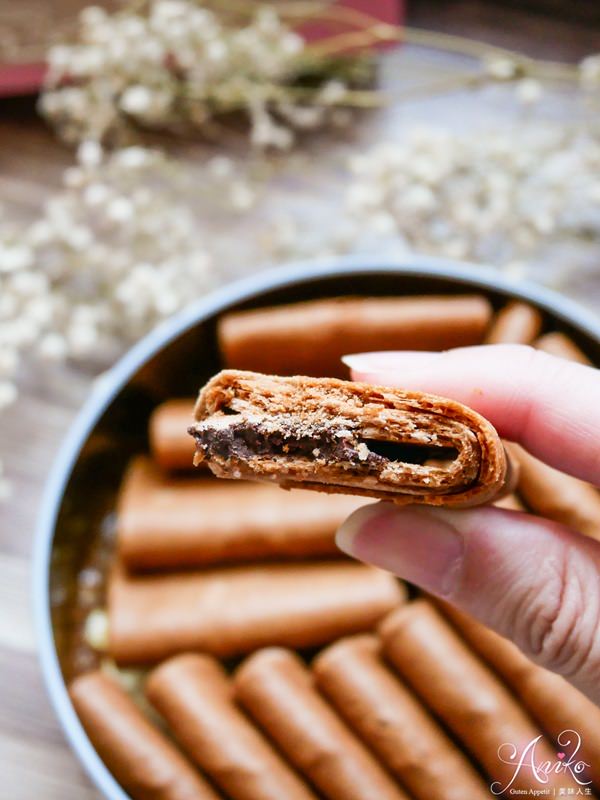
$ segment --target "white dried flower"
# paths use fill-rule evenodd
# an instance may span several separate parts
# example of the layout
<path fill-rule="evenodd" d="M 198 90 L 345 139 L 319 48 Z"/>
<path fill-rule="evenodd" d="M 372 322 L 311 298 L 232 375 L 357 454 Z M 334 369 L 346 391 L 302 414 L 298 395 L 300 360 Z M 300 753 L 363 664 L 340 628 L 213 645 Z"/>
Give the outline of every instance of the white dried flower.
<path fill-rule="evenodd" d="M 66 358 L 68 351 L 68 346 L 64 336 L 57 333 L 48 333 L 42 337 L 37 348 L 37 353 L 42 361 L 55 362 L 61 362 Z"/>
<path fill-rule="evenodd" d="M 180 130 L 205 127 L 215 115 L 244 111 L 255 129 L 250 141 L 257 147 L 289 148 L 294 140 L 288 127 L 310 128 L 336 122 L 339 110 L 329 107 L 350 101 L 346 79 L 331 77 L 343 73 L 326 58 L 307 53 L 304 38 L 283 22 L 275 6 L 259 6 L 245 22 L 233 24 L 231 16 L 201 7 L 196 0 L 150 0 L 139 9 L 135 4 L 111 14 L 93 6 L 82 13 L 76 43 L 58 45 L 50 49 L 46 89 L 38 105 L 66 141 L 119 141 L 146 127 Z M 295 94 L 297 77 L 309 68 L 312 82 Z M 365 55 L 341 54 L 340 61 L 351 65 L 360 57 L 362 65 Z M 257 103 L 262 105 L 268 117 L 253 113 Z M 289 127 L 282 126 L 280 116 L 285 116 Z"/>
<path fill-rule="evenodd" d="M 319 98 L 322 103 L 326 105 L 333 105 L 340 102 L 346 94 L 348 88 L 345 84 L 338 80 L 328 80 L 319 92 Z"/>
<path fill-rule="evenodd" d="M 56 363 L 67 358 L 91 358 L 98 364 L 111 360 L 125 347 L 166 316 L 200 296 L 213 282 L 213 256 L 198 228 L 198 221 L 186 199 L 183 170 L 161 153 L 140 148 L 129 148 L 106 157 L 98 143 L 88 140 L 78 148 L 78 165 L 67 170 L 63 180 L 64 188 L 47 200 L 37 221 L 19 226 L 0 224 L 0 410 L 8 406 L 16 397 L 15 377 L 24 358 Z M 206 191 L 213 194 L 214 180 L 221 181 L 221 202 L 231 208 L 249 208 L 254 196 L 233 163 L 228 174 L 217 179 L 206 169 Z M 198 198 L 198 186 L 189 178 L 190 197 Z"/>
<path fill-rule="evenodd" d="M 281 150 L 287 150 L 292 146 L 294 139 L 293 133 L 290 129 L 278 124 L 268 111 L 263 106 L 259 106 L 252 109 L 252 116 L 253 124 L 251 134 L 251 142 L 255 145 L 262 148 L 268 148 L 270 147 Z"/>
<path fill-rule="evenodd" d="M 126 197 L 116 197 L 111 200 L 106 209 L 106 215 L 109 220 L 119 223 L 126 223 L 132 219 L 135 213 L 134 205 Z"/>
<path fill-rule="evenodd" d="M 108 649 L 109 636 L 108 627 L 108 615 L 104 609 L 94 609 L 88 615 L 85 621 L 83 636 L 86 643 L 96 651 L 102 652 Z"/>
<path fill-rule="evenodd" d="M 600 86 L 600 54 L 595 54 L 587 57 L 582 60 L 579 65 L 580 79 L 582 86 L 587 89 L 598 89 Z"/>
<path fill-rule="evenodd" d="M 125 112 L 136 115 L 140 115 L 146 113 L 151 109 L 153 100 L 153 95 L 151 91 L 148 87 L 141 85 L 134 85 L 126 89 L 123 93 L 120 99 L 120 106 Z"/>
<path fill-rule="evenodd" d="M 18 357 L 14 350 L 10 350 L 6 348 L 4 349 L 0 349 L 0 375 L 6 376 L 15 374 L 18 364 Z"/>
<path fill-rule="evenodd" d="M 492 53 L 484 59 L 484 68 L 489 76 L 497 80 L 512 80 L 517 74 L 519 66 L 517 61 L 513 57 Z"/>
<path fill-rule="evenodd" d="M 80 13 L 80 21 L 84 26 L 92 28 L 102 24 L 106 21 L 107 13 L 104 8 L 97 6 L 87 6 Z"/>
<path fill-rule="evenodd" d="M 524 105 L 532 105 L 536 103 L 541 99 L 543 92 L 542 86 L 539 81 L 531 78 L 527 78 L 522 80 L 517 84 L 516 93 L 517 100 Z"/>
<path fill-rule="evenodd" d="M 399 246 L 443 256 L 486 262 L 498 265 L 532 262 L 551 240 L 577 239 L 600 242 L 600 211 L 594 198 L 600 198 L 596 175 L 600 161 L 599 141 L 595 132 L 567 131 L 561 126 L 553 129 L 546 124 L 538 123 L 516 129 L 508 128 L 459 134 L 437 129 L 419 128 L 409 131 L 397 142 L 377 145 L 349 161 L 354 178 L 347 188 L 345 202 L 350 219 L 355 221 L 355 239 L 370 233 L 388 240 L 394 236 Z"/>
<path fill-rule="evenodd" d="M 102 160 L 102 149 L 100 145 L 97 141 L 87 140 L 80 144 L 77 150 L 77 161 L 84 167 L 90 168 L 98 166 Z"/>
<path fill-rule="evenodd" d="M 126 692 L 131 695 L 135 702 L 141 704 L 143 700 L 142 693 L 144 674 L 143 670 L 127 669 L 120 667 L 111 659 L 105 657 L 101 659 L 100 667 L 101 671 L 106 674 L 120 686 Z"/>
<path fill-rule="evenodd" d="M 234 172 L 234 163 L 232 159 L 226 156 L 219 155 L 212 158 L 208 161 L 207 166 L 209 172 L 217 178 L 229 178 Z"/>
<path fill-rule="evenodd" d="M 169 23 L 179 19 L 185 18 L 189 8 L 189 4 L 183 0 L 160 0 L 153 5 L 152 13 L 156 20 L 163 23 Z"/>
<path fill-rule="evenodd" d="M 98 207 L 104 205 L 110 197 L 111 195 L 110 189 L 105 185 L 101 183 L 93 183 L 86 186 L 83 192 L 83 200 L 86 205 L 90 207 Z"/>
<path fill-rule="evenodd" d="M 12 495 L 12 487 L 10 483 L 6 480 L 0 478 L 0 502 L 6 502 Z"/>
<path fill-rule="evenodd" d="M 0 380 L 0 410 L 7 408 L 15 402 L 17 398 L 17 389 L 14 383 L 4 380 Z"/>
<path fill-rule="evenodd" d="M 116 164 L 127 169 L 140 169 L 150 165 L 157 155 L 154 152 L 143 147 L 133 146 L 118 150 L 114 155 L 114 160 Z"/>
<path fill-rule="evenodd" d="M 4 246 L 0 245 L 0 273 L 9 273 L 28 268 L 32 265 L 33 254 L 30 248 L 22 245 L 13 244 Z"/>
<path fill-rule="evenodd" d="M 237 210 L 241 211 L 245 211 L 253 207 L 256 200 L 256 194 L 249 185 L 241 181 L 235 181 L 231 186 L 230 193 L 231 191 L 230 198 L 232 206 Z"/>

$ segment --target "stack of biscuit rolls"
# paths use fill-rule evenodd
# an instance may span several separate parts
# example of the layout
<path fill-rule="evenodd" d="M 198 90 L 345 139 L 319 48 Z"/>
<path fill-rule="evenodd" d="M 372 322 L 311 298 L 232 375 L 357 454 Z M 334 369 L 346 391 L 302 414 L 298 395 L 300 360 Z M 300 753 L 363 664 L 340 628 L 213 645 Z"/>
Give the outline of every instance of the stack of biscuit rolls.
<path fill-rule="evenodd" d="M 473 800 L 546 790 L 551 795 L 600 792 L 600 710 L 561 678 L 533 664 L 515 646 L 453 608 L 423 596 L 385 572 L 345 559 L 334 546 L 335 529 L 365 498 L 214 479 L 207 470 L 191 471 L 194 444 L 186 429 L 192 423 L 193 399 L 180 397 L 157 406 L 149 421 L 149 452 L 133 458 L 124 476 L 116 508 L 116 545 L 106 581 L 105 619 L 108 636 L 93 643 L 98 651 L 98 668 L 70 679 L 70 697 L 82 725 L 101 759 L 133 800 L 408 800 Z M 439 349 L 480 344 L 523 343 L 586 364 L 588 357 L 563 333 L 546 330 L 543 313 L 524 303 L 512 301 L 495 310 L 483 295 L 386 298 L 335 298 L 226 314 L 218 323 L 218 340 L 224 366 L 286 374 L 346 377 L 338 358 L 345 352 L 388 349 Z M 600 501 L 595 488 L 546 467 L 520 448 L 511 448 L 521 471 L 515 493 L 497 502 L 510 510 L 538 513 L 563 522 L 589 536 L 600 537 Z M 589 765 L 574 777 L 556 754 L 569 752 L 568 731 L 581 737 L 577 759 Z M 553 766 L 541 778 L 517 762 L 527 747 L 535 747 L 535 761 Z M 131 691 L 130 668 L 143 677 Z"/>

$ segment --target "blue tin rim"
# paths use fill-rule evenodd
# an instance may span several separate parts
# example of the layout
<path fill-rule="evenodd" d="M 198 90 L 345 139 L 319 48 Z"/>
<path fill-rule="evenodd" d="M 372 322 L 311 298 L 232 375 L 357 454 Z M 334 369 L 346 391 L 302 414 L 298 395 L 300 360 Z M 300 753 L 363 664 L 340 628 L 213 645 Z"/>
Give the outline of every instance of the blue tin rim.
<path fill-rule="evenodd" d="M 186 309 L 158 326 L 124 354 L 116 364 L 97 380 L 66 436 L 52 467 L 43 493 L 34 540 L 32 573 L 34 625 L 44 683 L 52 705 L 70 745 L 93 783 L 108 800 L 131 800 L 106 767 L 88 738 L 73 708 L 62 676 L 54 641 L 49 599 L 51 556 L 55 528 L 65 489 L 84 443 L 105 410 L 144 363 L 195 324 L 238 303 L 255 298 L 266 292 L 329 277 L 344 277 L 372 272 L 420 277 L 444 278 L 468 285 L 470 289 L 503 292 L 516 298 L 531 302 L 600 342 L 600 320 L 575 302 L 541 286 L 504 277 L 488 268 L 450 260 L 416 256 L 397 260 L 365 256 L 352 256 L 297 263 L 265 271 L 230 284 L 193 303 Z"/>

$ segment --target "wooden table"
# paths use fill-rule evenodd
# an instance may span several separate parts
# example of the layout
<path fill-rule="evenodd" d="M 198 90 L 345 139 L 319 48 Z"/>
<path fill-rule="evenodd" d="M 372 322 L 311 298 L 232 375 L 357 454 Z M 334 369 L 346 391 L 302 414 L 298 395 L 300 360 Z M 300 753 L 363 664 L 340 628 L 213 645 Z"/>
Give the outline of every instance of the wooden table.
<path fill-rule="evenodd" d="M 74 369 L 67 369 L 51 382 L 48 375 L 29 375 L 26 388 L 17 406 L 0 418 L 0 435 L 14 485 L 14 497 L 0 509 L 0 797 L 12 800 L 86 800 L 98 797 L 65 742 L 45 694 L 37 662 L 30 606 L 29 558 L 40 493 L 61 440 L 89 388 L 92 377 Z M 454 2 L 413 1 L 409 9 L 410 23 L 483 38 L 499 44 L 525 49 L 534 54 L 573 61 L 598 48 L 600 26 L 597 18 L 571 21 L 498 5 L 458 0 Z M 61 172 L 72 161 L 72 154 L 58 143 L 48 129 L 36 118 L 31 101 L 13 101 L 0 107 L 0 195 L 4 204 L 17 214 L 32 217 L 44 197 L 58 185 Z M 364 136 L 367 143 L 381 133 L 377 125 L 369 126 Z M 386 56 L 392 68 L 395 55 Z"/>

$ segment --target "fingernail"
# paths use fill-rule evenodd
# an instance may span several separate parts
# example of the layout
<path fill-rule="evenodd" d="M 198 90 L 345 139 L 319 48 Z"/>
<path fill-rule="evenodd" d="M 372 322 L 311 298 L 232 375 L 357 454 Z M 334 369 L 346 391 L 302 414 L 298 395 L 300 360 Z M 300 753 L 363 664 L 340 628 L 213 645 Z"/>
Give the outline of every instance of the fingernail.
<path fill-rule="evenodd" d="M 358 354 L 353 354 L 343 355 L 341 358 L 342 363 L 352 370 L 361 371 L 365 371 L 369 368 L 373 368 L 376 358 L 383 354 L 377 353 L 360 353 Z"/>
<path fill-rule="evenodd" d="M 408 367 L 412 365 L 420 365 L 428 358 L 437 354 L 421 351 L 382 351 L 376 352 L 349 354 L 342 356 L 341 361 L 353 371 L 363 373 L 377 372 L 388 369 L 396 369 L 402 367 Z"/>
<path fill-rule="evenodd" d="M 337 545 L 343 551 L 357 559 L 390 571 L 402 578 L 435 594 L 445 596 L 450 594 L 457 581 L 462 563 L 464 544 L 461 534 L 448 520 L 448 514 L 435 510 L 418 509 L 414 507 L 398 508 L 389 503 L 382 503 L 364 507 L 353 513 L 338 531 L 336 538 Z"/>

